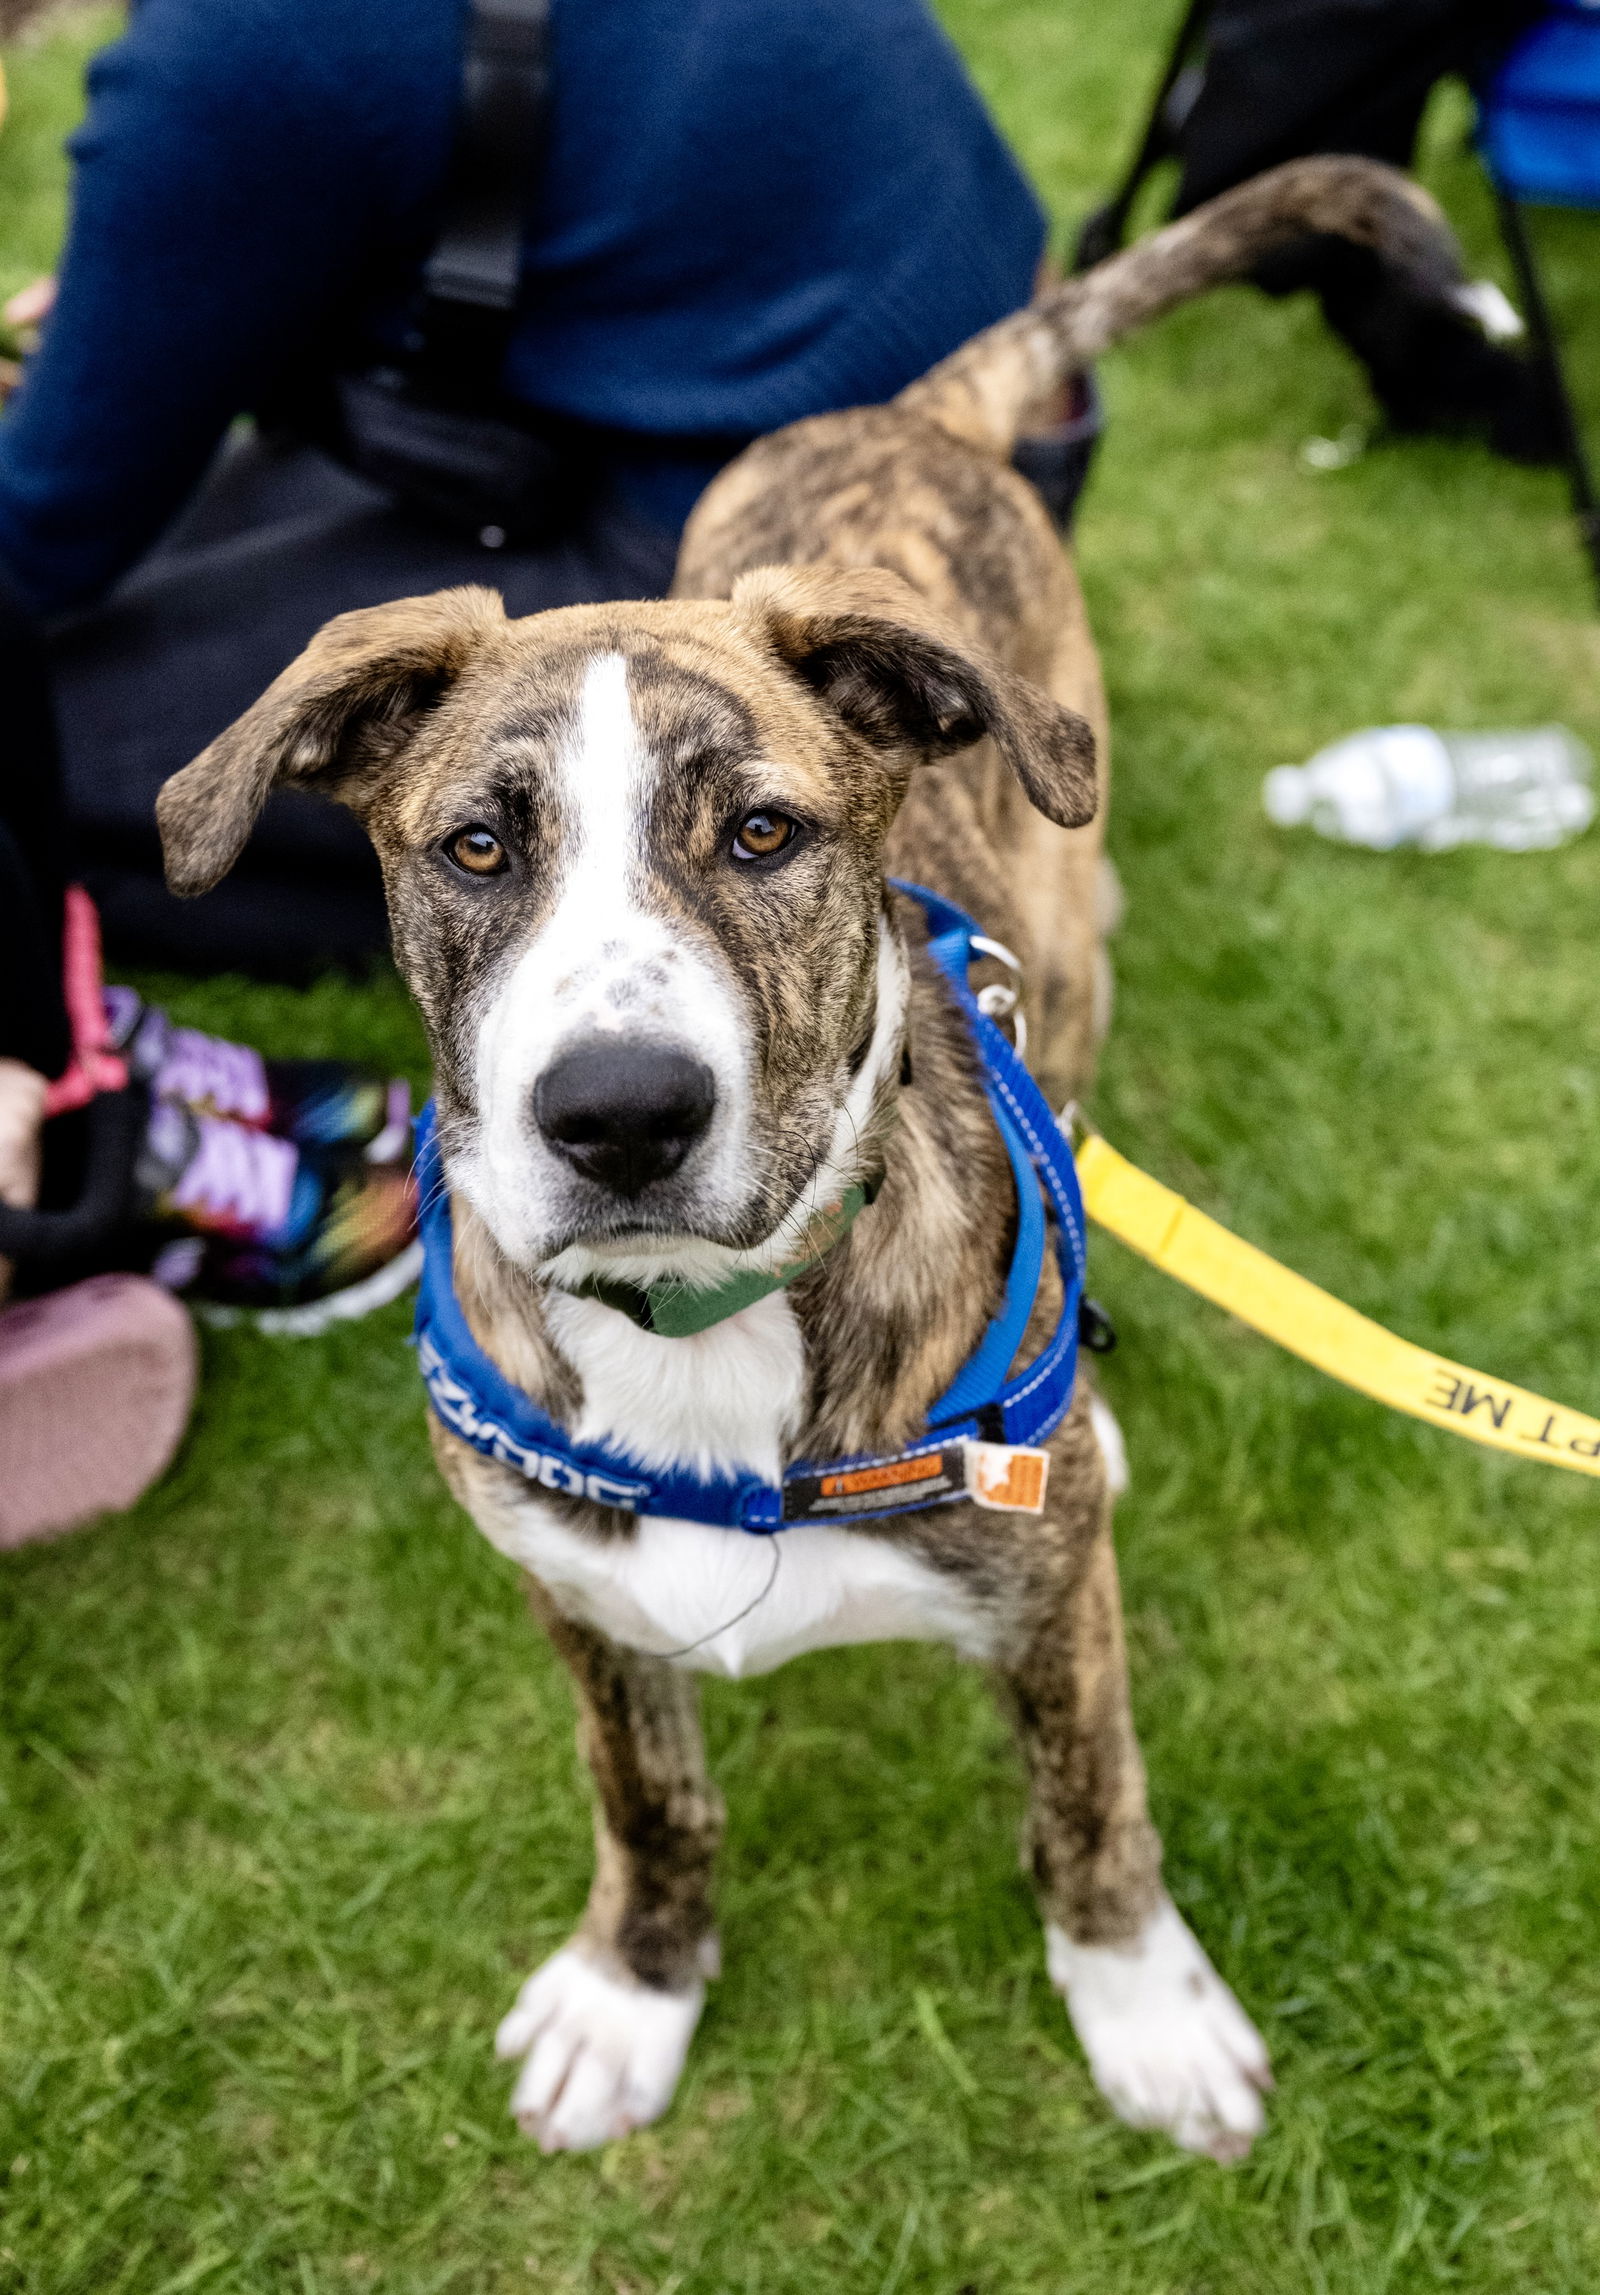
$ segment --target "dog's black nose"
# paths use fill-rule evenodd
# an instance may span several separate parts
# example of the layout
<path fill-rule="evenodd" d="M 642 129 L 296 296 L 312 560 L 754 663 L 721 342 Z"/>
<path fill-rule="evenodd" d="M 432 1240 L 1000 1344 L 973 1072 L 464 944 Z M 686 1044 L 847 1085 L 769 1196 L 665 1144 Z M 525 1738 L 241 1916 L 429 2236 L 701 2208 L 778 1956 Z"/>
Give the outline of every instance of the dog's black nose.
<path fill-rule="evenodd" d="M 587 1178 L 628 1198 L 675 1171 L 709 1124 L 716 1099 L 712 1071 L 687 1052 L 636 1041 L 596 1039 L 564 1053 L 540 1077 L 534 1089 L 534 1116 L 547 1143 Z"/>

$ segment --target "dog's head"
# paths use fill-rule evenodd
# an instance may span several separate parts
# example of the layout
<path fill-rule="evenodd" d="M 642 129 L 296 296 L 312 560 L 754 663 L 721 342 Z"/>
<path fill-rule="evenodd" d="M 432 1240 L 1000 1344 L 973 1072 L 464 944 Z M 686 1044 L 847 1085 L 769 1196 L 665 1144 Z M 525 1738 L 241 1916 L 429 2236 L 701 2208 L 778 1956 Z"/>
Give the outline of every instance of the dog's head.
<path fill-rule="evenodd" d="M 510 1258 L 558 1279 L 719 1281 L 738 1266 L 775 1267 L 789 1256 L 813 1211 L 871 1172 L 901 1065 L 904 962 L 887 920 L 882 856 L 911 769 L 990 736 L 1040 810 L 1067 826 L 1090 818 L 1096 797 L 1089 727 L 949 630 L 892 574 L 776 571 L 747 575 L 728 604 L 676 602 L 568 609 L 508 622 L 494 594 L 470 588 L 347 614 L 328 624 L 258 704 L 163 789 L 158 810 L 173 890 L 202 893 L 228 872 L 274 786 L 317 787 L 355 809 L 384 867 L 396 956 L 428 1024 L 447 1168 Z"/>

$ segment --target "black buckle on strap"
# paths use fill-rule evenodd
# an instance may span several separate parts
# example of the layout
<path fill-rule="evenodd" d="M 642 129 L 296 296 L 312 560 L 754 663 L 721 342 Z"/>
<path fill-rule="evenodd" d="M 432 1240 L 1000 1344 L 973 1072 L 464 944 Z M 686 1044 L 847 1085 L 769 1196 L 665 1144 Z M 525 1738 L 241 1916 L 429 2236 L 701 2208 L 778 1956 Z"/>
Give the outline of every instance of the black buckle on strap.
<path fill-rule="evenodd" d="M 548 0 L 472 0 L 466 38 L 460 123 L 445 201 L 445 219 L 424 271 L 424 298 L 418 319 L 417 367 L 434 383 L 461 380 L 481 391 L 486 377 L 495 386 L 514 324 L 527 210 L 535 166 L 542 156 L 549 93 Z"/>
<path fill-rule="evenodd" d="M 401 353 L 377 367 L 335 375 L 326 425 L 334 453 L 407 504 L 494 547 L 551 531 L 562 522 L 583 481 L 578 454 L 505 396 L 501 379 L 516 324 L 527 210 L 544 149 L 549 90 L 548 0 L 472 0 L 467 23 L 458 132 L 437 234 Z"/>

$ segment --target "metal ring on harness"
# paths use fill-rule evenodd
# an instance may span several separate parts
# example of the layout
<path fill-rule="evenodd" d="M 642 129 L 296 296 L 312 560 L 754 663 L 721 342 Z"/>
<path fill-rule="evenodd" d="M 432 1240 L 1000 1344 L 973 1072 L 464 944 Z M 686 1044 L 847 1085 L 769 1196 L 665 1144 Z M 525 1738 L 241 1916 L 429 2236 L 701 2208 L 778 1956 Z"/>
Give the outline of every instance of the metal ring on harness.
<path fill-rule="evenodd" d="M 975 1000 L 980 1011 L 996 1022 L 1011 1021 L 1014 1048 L 1019 1058 L 1025 1058 L 1028 1038 L 1025 1012 L 1022 1007 L 1023 969 L 1019 959 L 1002 943 L 986 935 L 974 933 L 969 940 L 973 954 L 986 956 L 1004 965 L 1013 976 L 1011 983 L 991 982 L 977 992 Z"/>

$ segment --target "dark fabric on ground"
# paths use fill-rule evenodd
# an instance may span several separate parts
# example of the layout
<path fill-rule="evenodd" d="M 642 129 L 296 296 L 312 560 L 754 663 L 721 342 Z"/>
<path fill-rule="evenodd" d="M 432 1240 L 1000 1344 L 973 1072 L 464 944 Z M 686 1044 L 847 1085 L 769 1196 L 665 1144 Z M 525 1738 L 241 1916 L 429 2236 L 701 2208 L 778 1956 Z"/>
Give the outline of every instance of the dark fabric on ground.
<path fill-rule="evenodd" d="M 482 583 L 501 592 L 513 616 L 570 604 L 661 595 L 670 581 L 677 541 L 606 500 L 595 501 L 572 536 L 546 548 L 485 550 L 421 521 L 308 447 L 266 445 L 248 437 L 232 444 L 184 520 L 105 606 L 57 625 L 51 644 L 67 799 L 86 882 L 99 904 L 108 951 L 121 960 L 299 978 L 327 964 L 358 965 L 388 944 L 379 872 L 362 830 L 340 807 L 299 792 L 273 799 L 235 875 L 197 902 L 175 901 L 163 887 L 153 809 L 159 786 L 248 708 L 332 614 L 461 583 Z"/>

